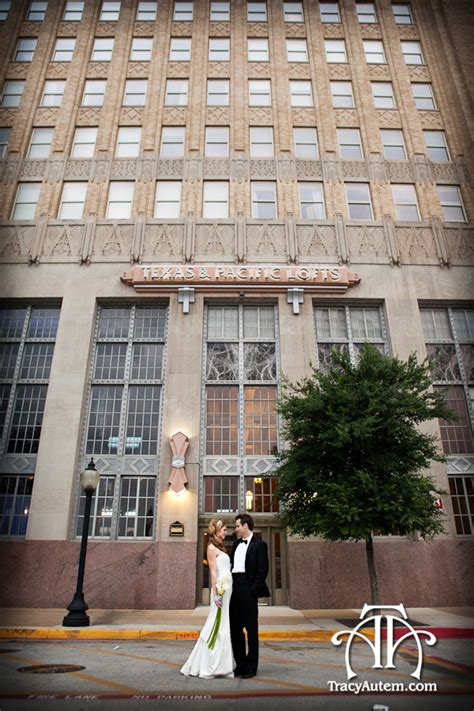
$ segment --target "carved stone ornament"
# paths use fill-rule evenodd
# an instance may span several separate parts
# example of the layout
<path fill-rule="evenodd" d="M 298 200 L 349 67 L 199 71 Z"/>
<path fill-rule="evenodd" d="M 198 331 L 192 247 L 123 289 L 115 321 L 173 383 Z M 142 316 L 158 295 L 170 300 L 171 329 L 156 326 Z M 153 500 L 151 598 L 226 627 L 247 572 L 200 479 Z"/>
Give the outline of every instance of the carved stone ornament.
<path fill-rule="evenodd" d="M 181 432 L 177 432 L 171 437 L 170 446 L 173 454 L 172 461 L 172 470 L 168 482 L 171 490 L 178 495 L 183 493 L 188 482 L 186 477 L 185 470 L 186 459 L 185 458 L 186 452 L 189 446 L 189 439 Z"/>

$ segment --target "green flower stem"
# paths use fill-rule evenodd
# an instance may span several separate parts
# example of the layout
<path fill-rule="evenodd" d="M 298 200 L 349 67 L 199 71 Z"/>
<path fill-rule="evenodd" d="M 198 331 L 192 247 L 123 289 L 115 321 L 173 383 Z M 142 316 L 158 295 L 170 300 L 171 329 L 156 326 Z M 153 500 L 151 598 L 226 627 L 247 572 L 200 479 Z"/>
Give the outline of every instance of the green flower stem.
<path fill-rule="evenodd" d="M 210 634 L 207 640 L 208 649 L 212 650 L 216 643 L 218 634 L 220 627 L 222 612 L 222 608 L 218 607 L 216 617 Z"/>

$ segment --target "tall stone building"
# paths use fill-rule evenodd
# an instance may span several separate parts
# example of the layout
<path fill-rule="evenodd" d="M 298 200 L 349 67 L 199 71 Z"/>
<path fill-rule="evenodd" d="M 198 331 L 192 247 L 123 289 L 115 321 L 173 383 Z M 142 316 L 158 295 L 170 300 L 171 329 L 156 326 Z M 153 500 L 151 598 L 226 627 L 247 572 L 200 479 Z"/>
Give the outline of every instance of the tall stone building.
<path fill-rule="evenodd" d="M 355 356 L 364 340 L 405 359 L 413 351 L 434 361 L 434 387 L 442 387 L 460 418 L 454 423 L 431 422 L 427 430 L 439 435 L 449 460 L 431 471 L 445 492 L 446 534 L 431 542 L 398 537 L 376 538 L 375 551 L 383 600 L 411 605 L 460 605 L 472 594 L 467 573 L 474 529 L 474 464 L 471 426 L 473 314 L 473 201 L 470 189 L 472 117 L 468 78 L 472 71 L 470 0 L 248 2 L 147 0 L 0 0 L 1 356 L 0 536 L 2 604 L 61 607 L 73 593 L 85 499 L 80 486 L 81 471 L 93 455 L 102 478 L 93 501 L 86 579 L 86 599 L 94 607 L 188 608 L 207 600 L 208 572 L 203 562 L 206 528 L 213 515 L 232 524 L 236 512 L 249 509 L 269 547 L 271 603 L 306 608 L 359 606 L 370 598 L 364 545 L 290 539 L 280 525 L 275 497 L 275 454 L 282 445 L 274 407 L 284 375 L 293 381 L 308 373 L 312 362 L 323 369 L 334 344 Z"/>

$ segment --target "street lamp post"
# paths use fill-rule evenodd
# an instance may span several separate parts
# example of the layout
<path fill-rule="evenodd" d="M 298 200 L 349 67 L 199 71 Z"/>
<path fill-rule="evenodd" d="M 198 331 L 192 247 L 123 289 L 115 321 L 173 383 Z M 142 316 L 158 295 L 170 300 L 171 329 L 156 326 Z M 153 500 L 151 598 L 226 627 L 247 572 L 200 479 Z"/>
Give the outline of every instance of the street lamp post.
<path fill-rule="evenodd" d="M 87 467 L 82 473 L 81 478 L 81 484 L 86 496 L 86 500 L 84 514 L 82 535 L 76 591 L 72 600 L 66 609 L 70 610 L 63 620 L 63 626 L 77 627 L 90 625 L 90 619 L 86 612 L 88 606 L 84 599 L 83 588 L 83 584 L 87 547 L 92 496 L 98 485 L 101 474 L 97 471 L 93 458 L 92 457 Z"/>

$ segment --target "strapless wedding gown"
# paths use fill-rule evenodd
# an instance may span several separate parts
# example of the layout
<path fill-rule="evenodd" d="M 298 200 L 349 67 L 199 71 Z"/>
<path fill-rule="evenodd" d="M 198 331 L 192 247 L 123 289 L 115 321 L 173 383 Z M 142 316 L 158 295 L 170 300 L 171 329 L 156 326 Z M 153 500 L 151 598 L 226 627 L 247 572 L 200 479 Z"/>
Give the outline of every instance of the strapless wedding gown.
<path fill-rule="evenodd" d="M 181 669 L 181 673 L 187 676 L 198 676 L 202 678 L 222 677 L 224 676 L 233 677 L 233 660 L 230 631 L 229 612 L 229 606 L 232 590 L 232 586 L 224 592 L 223 599 L 221 621 L 215 645 L 212 650 L 208 648 L 208 639 L 214 624 L 218 608 L 211 598 L 210 610 L 206 621 L 198 639 L 188 659 Z M 225 575 L 229 575 L 232 581 L 230 559 L 228 555 L 222 552 L 218 555 L 216 560 L 218 581 Z"/>

